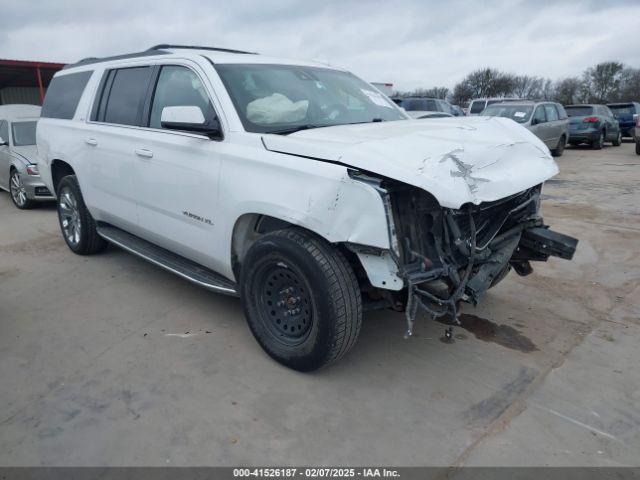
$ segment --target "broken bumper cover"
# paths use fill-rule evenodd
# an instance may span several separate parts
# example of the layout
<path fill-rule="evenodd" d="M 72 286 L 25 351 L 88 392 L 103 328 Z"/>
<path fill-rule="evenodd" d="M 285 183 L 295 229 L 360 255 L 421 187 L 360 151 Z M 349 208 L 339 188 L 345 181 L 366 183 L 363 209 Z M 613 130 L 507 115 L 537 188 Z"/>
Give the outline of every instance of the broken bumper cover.
<path fill-rule="evenodd" d="M 478 305 L 489 288 L 496 284 L 513 268 L 522 276 L 532 272 L 530 261 L 546 261 L 551 255 L 571 260 L 576 248 L 577 239 L 553 231 L 543 224 L 539 211 L 541 185 L 498 201 L 466 206 L 459 210 L 441 208 L 429 194 L 410 188 L 399 188 L 391 193 L 400 247 L 398 262 L 408 291 L 406 305 L 407 335 L 411 335 L 417 310 L 421 308 L 435 317 L 450 315 L 456 322 L 460 301 Z"/>

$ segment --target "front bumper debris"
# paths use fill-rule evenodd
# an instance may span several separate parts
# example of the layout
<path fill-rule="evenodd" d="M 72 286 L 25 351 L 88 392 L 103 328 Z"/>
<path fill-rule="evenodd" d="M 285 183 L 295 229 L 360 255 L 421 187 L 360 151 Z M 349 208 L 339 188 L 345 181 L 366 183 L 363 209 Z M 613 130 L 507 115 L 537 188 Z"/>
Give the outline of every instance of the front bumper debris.
<path fill-rule="evenodd" d="M 530 261 L 546 261 L 551 255 L 571 260 L 579 240 L 550 230 L 539 215 L 540 185 L 502 200 L 466 206 L 459 210 L 441 208 L 431 195 L 417 189 L 398 186 L 390 191 L 399 243 L 398 261 L 402 276 L 407 285 L 406 315 L 407 325 L 406 336 L 412 336 L 414 320 L 420 308 L 435 318 L 449 314 L 457 324 L 460 303 L 465 302 L 477 305 L 491 287 L 499 282 L 512 268 L 522 276 L 532 272 Z"/>

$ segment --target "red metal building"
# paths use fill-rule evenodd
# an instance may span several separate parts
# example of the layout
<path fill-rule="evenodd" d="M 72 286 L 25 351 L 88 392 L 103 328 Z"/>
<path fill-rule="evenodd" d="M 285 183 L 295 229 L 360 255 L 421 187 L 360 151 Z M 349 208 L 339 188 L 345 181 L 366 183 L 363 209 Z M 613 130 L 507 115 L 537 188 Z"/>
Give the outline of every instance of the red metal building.
<path fill-rule="evenodd" d="M 23 103 L 41 105 L 47 88 L 54 74 L 58 71 L 63 68 L 64 64 L 60 63 L 0 59 L 0 105 L 4 104 Z"/>

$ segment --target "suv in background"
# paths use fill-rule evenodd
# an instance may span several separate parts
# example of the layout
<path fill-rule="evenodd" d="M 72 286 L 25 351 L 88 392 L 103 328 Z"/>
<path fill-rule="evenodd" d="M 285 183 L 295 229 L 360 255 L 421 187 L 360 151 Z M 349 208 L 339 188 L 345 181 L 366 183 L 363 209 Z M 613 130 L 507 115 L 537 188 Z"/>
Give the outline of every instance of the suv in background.
<path fill-rule="evenodd" d="M 601 149 L 605 142 L 611 142 L 613 146 L 620 146 L 622 141 L 622 135 L 618 122 L 611 111 L 606 105 L 590 104 L 582 104 L 578 105 L 566 105 L 565 109 L 570 118 L 569 123 L 569 143 L 574 146 L 583 143 L 587 143 L 591 145 L 593 149 Z"/>
<path fill-rule="evenodd" d="M 251 332 L 270 357 L 296 370 L 310 371 L 337 360 L 350 350 L 358 337 L 364 309 L 388 308 L 405 313 L 409 337 L 419 307 L 434 316 L 457 315 L 460 302 L 479 304 L 489 288 L 503 280 L 511 268 L 523 276 L 532 273 L 531 261 L 545 261 L 552 255 L 571 259 L 578 241 L 547 229 L 539 212 L 542 184 L 559 170 L 542 142 L 509 120 L 500 118 L 452 118 L 444 122 L 414 121 L 374 87 L 346 71 L 310 62 L 286 60 L 224 49 L 160 45 L 143 52 L 102 59 L 87 59 L 56 73 L 48 89 L 37 130 L 40 172 L 47 185 L 57 193 L 58 216 L 63 238 L 73 252 L 83 255 L 101 252 L 109 242 L 212 291 L 240 296 Z"/>
<path fill-rule="evenodd" d="M 612 112 L 619 123 L 622 137 L 633 137 L 635 124 L 635 115 L 640 114 L 640 103 L 636 102 L 628 102 L 624 103 L 612 103 L 607 105 Z"/>
<path fill-rule="evenodd" d="M 558 157 L 563 154 L 569 136 L 568 117 L 562 105 L 554 102 L 515 101 L 507 103 L 495 103 L 489 106 L 482 112 L 481 116 L 497 116 L 511 119 L 528 129 L 544 142 L 551 151 L 554 156 Z"/>
<path fill-rule="evenodd" d="M 15 206 L 20 209 L 28 209 L 34 207 L 38 201 L 55 200 L 40 178 L 37 163 L 36 134 L 36 126 L 40 113 L 41 107 L 32 105 L 24 105 L 17 104 L 0 106 L 0 188 L 8 191 Z"/>
<path fill-rule="evenodd" d="M 467 110 L 467 115 L 471 116 L 480 115 L 482 114 L 486 107 L 495 103 L 502 103 L 514 101 L 521 101 L 521 99 L 513 98 L 479 98 L 477 99 L 473 99 L 470 103 Z"/>
<path fill-rule="evenodd" d="M 448 101 L 434 98 L 418 97 L 398 97 L 392 99 L 396 104 L 402 108 L 413 118 L 422 118 L 427 112 L 443 112 L 455 116 L 459 116 L 459 113 Z"/>

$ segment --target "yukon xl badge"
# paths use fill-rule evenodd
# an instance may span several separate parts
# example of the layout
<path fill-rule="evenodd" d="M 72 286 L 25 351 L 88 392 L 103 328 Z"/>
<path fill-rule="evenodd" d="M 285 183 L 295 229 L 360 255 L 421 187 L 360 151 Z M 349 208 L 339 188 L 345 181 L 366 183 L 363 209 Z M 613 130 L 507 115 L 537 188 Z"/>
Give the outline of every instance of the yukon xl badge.
<path fill-rule="evenodd" d="M 209 225 L 213 225 L 213 224 L 212 220 L 192 213 L 187 211 L 182 211 L 183 215 L 187 217 Z"/>

